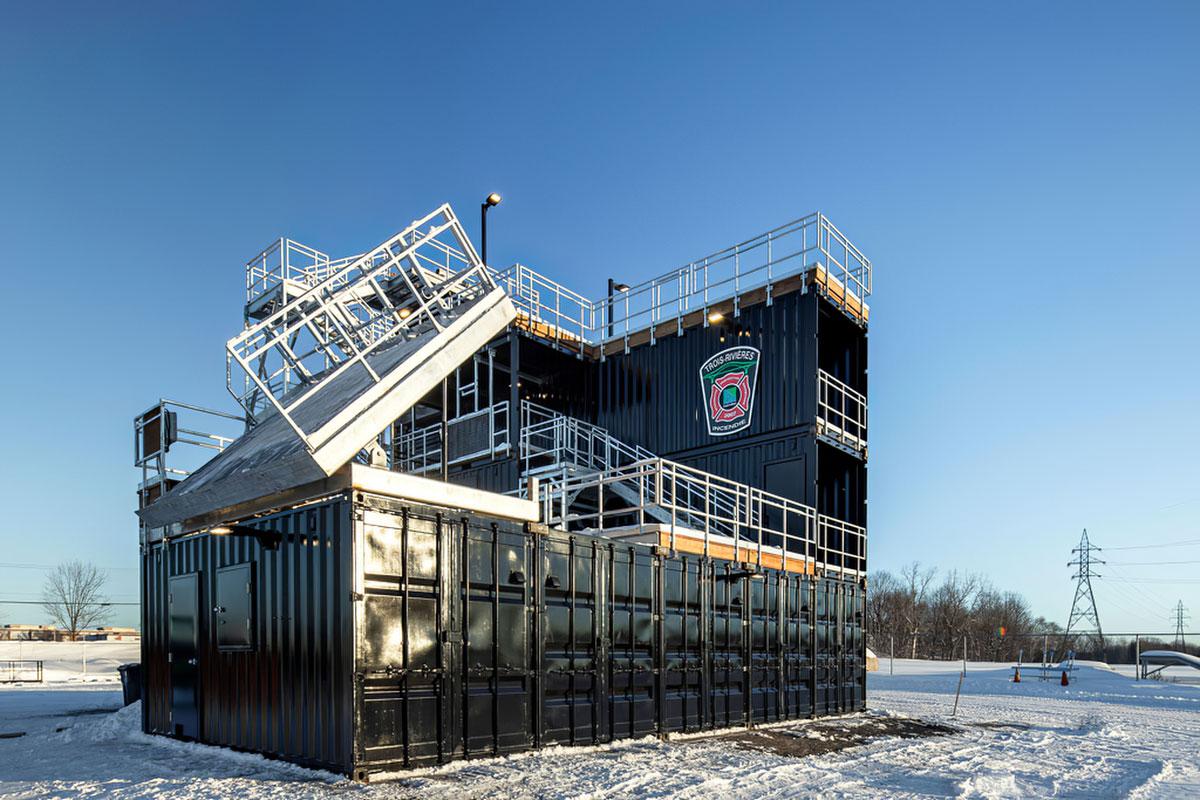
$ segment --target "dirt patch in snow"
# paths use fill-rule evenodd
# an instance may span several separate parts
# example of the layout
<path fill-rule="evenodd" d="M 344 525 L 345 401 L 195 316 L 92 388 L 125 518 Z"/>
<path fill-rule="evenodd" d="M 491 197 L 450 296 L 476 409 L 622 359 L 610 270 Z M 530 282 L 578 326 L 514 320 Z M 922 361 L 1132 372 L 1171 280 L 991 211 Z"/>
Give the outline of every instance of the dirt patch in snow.
<path fill-rule="evenodd" d="M 719 740 L 747 750 L 762 751 L 784 756 L 801 757 L 827 754 L 888 737 L 911 739 L 942 736 L 960 733 L 962 729 L 912 718 L 887 716 L 860 716 L 810 722 L 794 727 L 779 727 L 740 731 L 715 737 L 705 741 Z"/>

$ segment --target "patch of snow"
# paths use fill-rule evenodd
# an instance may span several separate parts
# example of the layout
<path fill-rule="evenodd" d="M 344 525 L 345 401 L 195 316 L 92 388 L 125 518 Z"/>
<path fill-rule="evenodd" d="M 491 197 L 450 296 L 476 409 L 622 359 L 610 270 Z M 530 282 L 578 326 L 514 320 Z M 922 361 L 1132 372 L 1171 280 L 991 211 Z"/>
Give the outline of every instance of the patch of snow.
<path fill-rule="evenodd" d="M 1123 671 L 1081 664 L 1068 687 L 1030 677 L 1013 685 L 1009 664 L 968 664 L 957 714 L 952 714 L 960 662 L 897 662 L 894 677 L 882 670 L 869 676 L 868 714 L 763 726 L 818 740 L 837 730 L 851 731 L 874 718 L 907 717 L 955 726 L 962 732 L 926 738 L 875 737 L 854 748 L 802 758 L 743 748 L 712 734 L 651 738 L 583 748 L 558 747 L 493 759 L 473 760 L 374 778 L 368 786 L 256 756 L 141 734 L 137 705 L 112 713 L 92 713 L 119 705 L 118 690 L 66 684 L 56 688 L 0 690 L 0 730 L 25 729 L 26 737 L 0 740 L 0 797 L 55 796 L 293 798 L 552 798 L 563 800 L 634 797 L 728 798 L 839 797 L 1012 797 L 1039 796 L 1168 798 L 1200 796 L 1200 688 L 1167 683 L 1136 681 Z"/>

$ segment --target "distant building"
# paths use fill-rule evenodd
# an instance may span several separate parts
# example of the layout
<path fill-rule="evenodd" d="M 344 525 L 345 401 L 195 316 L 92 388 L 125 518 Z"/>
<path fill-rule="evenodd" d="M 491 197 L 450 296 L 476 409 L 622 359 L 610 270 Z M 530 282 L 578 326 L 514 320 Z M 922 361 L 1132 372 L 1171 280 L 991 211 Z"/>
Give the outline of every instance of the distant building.
<path fill-rule="evenodd" d="M 80 631 L 77 639 L 88 641 L 131 641 L 136 642 L 141 640 L 140 632 L 136 628 L 122 627 L 99 627 L 93 630 Z"/>
<path fill-rule="evenodd" d="M 60 641 L 66 635 L 53 626 L 35 625 L 7 624 L 0 627 L 0 641 Z"/>
<path fill-rule="evenodd" d="M 7 624 L 0 627 L 0 641 L 70 641 L 71 639 L 67 631 L 52 626 L 37 625 Z M 120 627 L 97 627 L 99 628 L 79 631 L 75 641 L 124 641 L 137 642 L 141 640 L 140 632 L 136 628 Z"/>

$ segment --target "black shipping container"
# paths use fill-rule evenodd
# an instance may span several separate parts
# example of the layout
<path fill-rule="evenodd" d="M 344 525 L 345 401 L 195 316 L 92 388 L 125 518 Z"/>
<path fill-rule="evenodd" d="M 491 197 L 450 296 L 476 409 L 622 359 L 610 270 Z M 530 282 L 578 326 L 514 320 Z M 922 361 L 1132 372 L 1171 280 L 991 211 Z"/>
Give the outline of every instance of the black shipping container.
<path fill-rule="evenodd" d="M 145 545 L 143 555 L 144 730 L 260 753 L 365 779 L 370 772 L 520 751 L 555 744 L 595 744 L 622 738 L 710 729 L 860 710 L 865 706 L 864 589 L 859 581 L 768 570 L 753 574 L 737 564 L 463 512 L 413 505 L 387 497 L 349 490 L 310 504 L 244 522 L 263 535 L 196 534 Z"/>

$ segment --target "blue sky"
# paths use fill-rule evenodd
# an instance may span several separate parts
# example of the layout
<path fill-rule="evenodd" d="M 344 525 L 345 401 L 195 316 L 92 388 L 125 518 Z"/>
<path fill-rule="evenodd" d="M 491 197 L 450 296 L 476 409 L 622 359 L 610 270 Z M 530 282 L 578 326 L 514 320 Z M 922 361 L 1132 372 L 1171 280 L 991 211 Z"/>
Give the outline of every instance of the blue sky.
<path fill-rule="evenodd" d="M 244 261 L 281 233 L 338 254 L 364 249 L 445 200 L 474 224 L 476 203 L 490 190 L 506 196 L 491 218 L 491 262 L 522 261 L 595 296 L 610 274 L 631 283 L 820 208 L 873 259 L 870 501 L 872 566 L 895 569 L 910 560 L 987 574 L 998 586 L 1022 590 L 1038 612 L 1065 622 L 1072 590 L 1065 561 L 1085 525 L 1096 543 L 1114 547 L 1200 538 L 1197 293 L 1200 238 L 1199 8 L 1194 4 L 855 4 L 833 10 L 809 4 L 558 4 L 456 4 L 455 10 L 358 5 L 336 14 L 295 5 L 6 4 L 0 11 L 0 245 L 3 254 L 6 391 L 0 394 L 0 485 L 7 512 L 0 521 L 0 599 L 36 599 L 44 571 L 36 567 L 79 555 L 111 569 L 114 600 L 137 599 L 131 417 L 163 395 L 233 410 L 224 388 L 223 341 L 239 330 Z M 1200 618 L 1200 584 L 1135 582 L 1192 578 L 1194 566 L 1131 566 L 1129 562 L 1200 559 L 1200 547 L 1116 552 L 1096 595 L 1106 629 L 1162 629 L 1177 598 Z M 0 606 L 3 621 L 40 621 L 36 606 Z"/>

